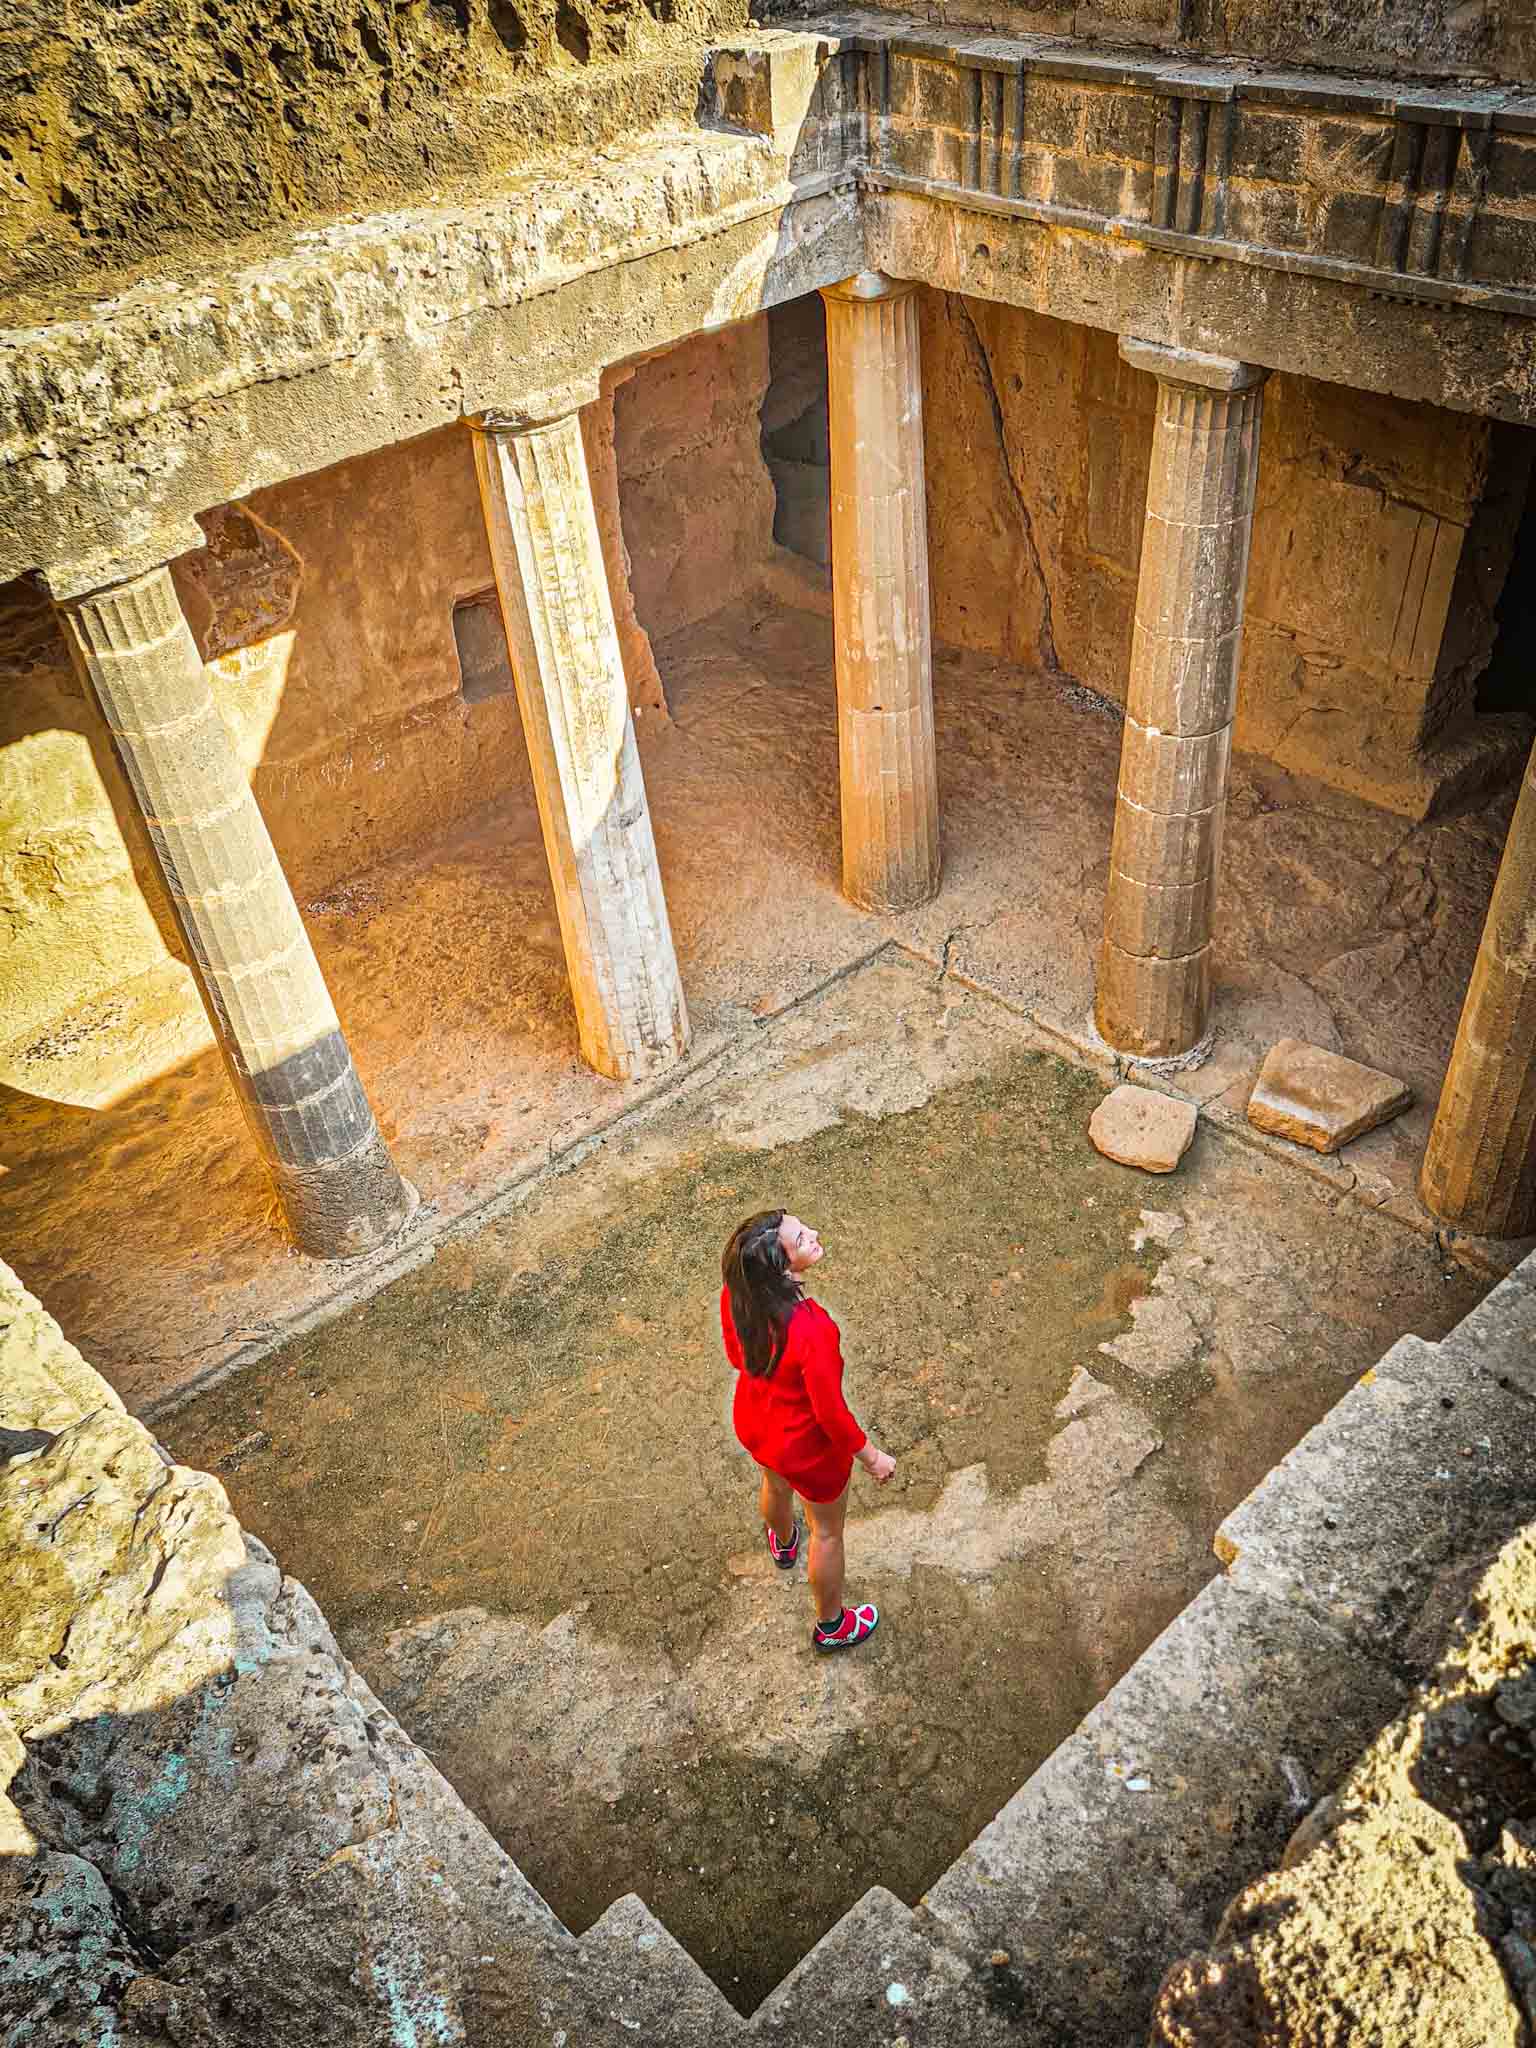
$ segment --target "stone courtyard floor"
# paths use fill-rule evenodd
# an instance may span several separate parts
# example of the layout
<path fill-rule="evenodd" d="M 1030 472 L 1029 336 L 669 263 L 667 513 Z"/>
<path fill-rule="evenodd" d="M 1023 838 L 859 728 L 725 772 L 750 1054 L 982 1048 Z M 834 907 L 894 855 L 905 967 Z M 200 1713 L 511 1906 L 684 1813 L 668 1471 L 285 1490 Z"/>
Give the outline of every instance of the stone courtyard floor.
<path fill-rule="evenodd" d="M 1440 1336 L 1483 1291 L 1428 1240 L 1238 1139 L 1204 1126 L 1177 1174 L 1156 1179 L 1101 1159 L 1084 1137 L 1101 1086 L 1000 1005 L 893 949 L 798 1006 L 587 1158 L 376 1296 L 194 1399 L 159 1426 L 177 1459 L 219 1471 L 240 1516 L 312 1590 L 365 1675 L 574 1930 L 635 1889 L 743 2009 L 750 2009 L 872 1882 L 914 1900 L 1212 1572 L 1217 1521 L 1403 1330 Z M 900 1463 L 887 1490 L 855 1475 L 848 1544 L 852 1593 L 881 1603 L 884 1624 L 870 1647 L 843 1661 L 813 1655 L 803 1570 L 781 1577 L 762 1551 L 751 1468 L 732 1438 L 715 1303 L 720 1244 L 742 1213 L 781 1201 L 818 1223 L 830 1246 L 816 1289 L 844 1326 L 851 1402 Z"/>
<path fill-rule="evenodd" d="M 405 1243 L 352 1268 L 317 1267 L 285 1248 L 264 1179 L 214 1054 L 183 1059 L 106 1109 L 86 1110 L 0 1087 L 0 1236 L 22 1276 L 140 1413 L 162 1413 L 190 1386 L 377 1289 L 450 1231 L 623 1117 L 650 1092 L 604 1082 L 578 1061 L 551 895 L 532 808 L 508 804 L 305 905 L 311 931 L 381 1123 L 425 1206 Z M 642 722 L 642 753 L 695 1037 L 689 1072 L 705 1074 L 833 979 L 892 943 L 1021 1012 L 1075 1060 L 1092 1059 L 1087 1024 L 1121 734 L 1114 710 L 1074 687 L 950 648 L 937 654 L 935 686 L 946 871 L 938 899 L 910 917 L 861 914 L 840 898 L 830 622 L 762 590 L 657 650 L 674 718 Z M 1221 1125 L 1237 1124 L 1260 1057 L 1289 1032 L 1394 1071 L 1418 1091 L 1412 1111 L 1332 1163 L 1282 1147 L 1327 1186 L 1428 1230 L 1412 1189 L 1513 800 L 1511 792 L 1464 816 L 1418 827 L 1241 755 L 1235 759 L 1217 936 L 1219 1044 L 1209 1063 L 1178 1082 Z M 164 1013 L 194 1002 L 184 970 L 172 967 L 61 1021 L 42 1066 L 87 1062 L 108 1034 L 185 1047 L 190 1030 Z M 1489 1275 L 1523 1249 L 1457 1241 L 1452 1256 Z"/>

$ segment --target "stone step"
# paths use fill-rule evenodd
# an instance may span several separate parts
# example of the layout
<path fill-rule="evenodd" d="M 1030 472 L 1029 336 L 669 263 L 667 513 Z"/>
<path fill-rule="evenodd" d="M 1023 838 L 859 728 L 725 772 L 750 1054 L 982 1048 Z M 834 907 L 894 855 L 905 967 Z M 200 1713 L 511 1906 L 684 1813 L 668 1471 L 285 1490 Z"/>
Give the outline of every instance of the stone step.
<path fill-rule="evenodd" d="M 1396 1706 L 1401 1693 L 1390 1672 L 1348 1650 L 1338 1635 L 1299 1610 L 1218 1577 L 1175 1620 L 927 1893 L 919 1919 L 984 1976 L 994 2003 L 1005 2000 L 1019 2048 L 1127 2048 L 1140 2041 L 1163 1967 L 1202 1938 L 1234 1889 L 1274 1861 L 1306 1807 Z"/>
<path fill-rule="evenodd" d="M 1297 1604 L 1409 1680 L 1418 1675 L 1417 1660 L 1448 1623 L 1476 1569 L 1536 1513 L 1536 1401 L 1524 1387 L 1536 1387 L 1536 1287 L 1506 1282 L 1441 1346 L 1406 1336 L 1358 1383 L 1220 1525 L 1215 1544 L 1233 1583 Z"/>

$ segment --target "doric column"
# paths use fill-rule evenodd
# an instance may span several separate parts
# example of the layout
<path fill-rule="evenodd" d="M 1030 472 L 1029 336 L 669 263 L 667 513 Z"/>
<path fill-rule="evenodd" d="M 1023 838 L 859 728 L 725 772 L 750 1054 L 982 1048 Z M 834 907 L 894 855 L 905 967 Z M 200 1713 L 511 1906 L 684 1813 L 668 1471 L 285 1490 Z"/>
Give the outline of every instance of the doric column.
<path fill-rule="evenodd" d="M 1157 376 L 1158 392 L 1095 1016 L 1100 1034 L 1112 1047 L 1150 1060 L 1198 1054 L 1207 1033 L 1210 1001 L 1209 957 L 1240 652 L 1244 597 L 1258 457 L 1263 368 L 1184 350 L 1122 338 L 1124 360 Z"/>
<path fill-rule="evenodd" d="M 662 886 L 577 411 L 534 425 L 489 414 L 472 423 L 478 475 L 584 1057 L 599 1073 L 623 1081 L 655 1072 L 679 1058 L 688 1044 L 689 1026 Z"/>
<path fill-rule="evenodd" d="M 939 887 L 940 849 L 931 673 L 931 638 L 918 317 L 914 286 L 868 271 L 824 291 L 828 342 L 835 659 L 839 726 L 843 890 L 856 905 L 877 910 L 904 910 L 930 899 Z"/>
<path fill-rule="evenodd" d="M 325 1259 L 354 1257 L 381 1244 L 408 1219 L 415 1198 L 396 1170 L 367 1101 L 296 904 L 211 692 L 202 662 L 165 566 L 59 606 L 77 660 L 93 689 L 137 800 L 228 1072 L 300 1249 Z"/>
<path fill-rule="evenodd" d="M 1524 774 L 1423 1165 L 1420 1188 L 1426 1206 L 1451 1224 L 1492 1237 L 1516 1237 L 1536 1231 L 1536 756 L 1534 752 Z"/>

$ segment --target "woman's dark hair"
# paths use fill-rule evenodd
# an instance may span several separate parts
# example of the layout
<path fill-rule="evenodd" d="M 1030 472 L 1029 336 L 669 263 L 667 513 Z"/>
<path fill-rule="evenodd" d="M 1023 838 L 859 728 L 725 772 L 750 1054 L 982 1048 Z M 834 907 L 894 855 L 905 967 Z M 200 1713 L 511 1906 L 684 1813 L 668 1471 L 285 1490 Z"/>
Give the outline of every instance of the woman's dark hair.
<path fill-rule="evenodd" d="M 771 1377 L 784 1352 L 789 1322 L 802 1297 L 801 1286 L 791 1271 L 779 1234 L 785 1212 L 781 1209 L 757 1213 L 739 1225 L 727 1243 L 722 1259 L 722 1276 L 728 1293 L 731 1318 L 742 1350 L 746 1372 L 758 1377 Z"/>

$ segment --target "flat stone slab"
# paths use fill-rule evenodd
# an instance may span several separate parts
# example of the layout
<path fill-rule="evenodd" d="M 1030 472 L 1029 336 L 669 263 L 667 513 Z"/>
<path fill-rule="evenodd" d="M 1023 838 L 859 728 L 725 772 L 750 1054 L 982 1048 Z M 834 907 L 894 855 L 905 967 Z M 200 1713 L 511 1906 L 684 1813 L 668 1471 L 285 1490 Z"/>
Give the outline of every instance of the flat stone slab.
<path fill-rule="evenodd" d="M 1195 1105 L 1133 1083 L 1117 1086 L 1097 1107 L 1090 1120 L 1088 1134 L 1095 1148 L 1108 1158 L 1152 1173 L 1173 1172 L 1194 1137 L 1198 1114 Z"/>
<path fill-rule="evenodd" d="M 1248 1119 L 1255 1127 L 1324 1153 L 1337 1152 L 1344 1144 L 1400 1114 L 1412 1101 L 1412 1089 L 1396 1078 L 1295 1038 L 1278 1040 L 1266 1056 L 1248 1103 Z"/>

